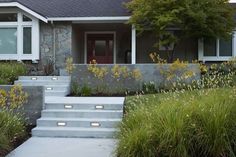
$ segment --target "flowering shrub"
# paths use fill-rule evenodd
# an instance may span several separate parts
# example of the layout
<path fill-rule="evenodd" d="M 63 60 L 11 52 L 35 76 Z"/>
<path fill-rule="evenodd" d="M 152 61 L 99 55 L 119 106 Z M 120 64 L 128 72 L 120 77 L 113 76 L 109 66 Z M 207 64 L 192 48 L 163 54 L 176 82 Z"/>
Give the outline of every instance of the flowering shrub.
<path fill-rule="evenodd" d="M 0 156 L 5 156 L 6 153 L 12 149 L 16 141 L 25 138 L 26 134 L 26 128 L 24 124 L 24 120 L 18 115 L 20 114 L 15 114 L 12 112 L 7 112 L 5 109 L 4 111 L 0 111 L 0 131 L 1 129 L 0 136 Z"/>
<path fill-rule="evenodd" d="M 88 71 L 92 73 L 92 75 L 93 73 L 95 77 L 101 80 L 105 79 L 104 78 L 108 73 L 108 69 L 105 67 L 98 67 L 97 64 L 96 60 L 93 60 L 93 62 L 92 60 L 88 66 Z"/>
<path fill-rule="evenodd" d="M 23 90 L 21 85 L 14 85 L 10 90 L 9 92 L 4 91 L 6 90 L 0 89 L 0 108 L 5 109 L 9 111 L 15 110 L 16 109 L 20 109 L 24 103 L 26 103 L 28 99 L 28 94 L 25 92 Z"/>
<path fill-rule="evenodd" d="M 118 80 L 122 78 L 124 79 L 131 78 L 132 78 L 138 81 L 139 80 L 142 78 L 142 74 L 140 70 L 139 69 L 135 69 L 131 71 L 127 66 L 124 66 L 114 65 L 112 69 L 111 70 L 112 77 Z"/>
<path fill-rule="evenodd" d="M 74 68 L 73 62 L 73 58 L 72 57 L 68 57 L 66 60 L 66 72 L 71 75 L 75 67 Z"/>
<path fill-rule="evenodd" d="M 0 136 L 0 156 L 4 156 L 4 155 L 7 151 L 11 150 L 14 145 L 14 142 L 19 139 L 24 138 L 26 134 L 26 129 L 22 114 L 16 110 L 21 108 L 23 104 L 27 102 L 28 94 L 21 89 L 23 88 L 19 85 L 16 85 L 11 88 L 9 92 L 4 91 L 6 90 L 0 89 L 0 131 L 1 129 Z"/>

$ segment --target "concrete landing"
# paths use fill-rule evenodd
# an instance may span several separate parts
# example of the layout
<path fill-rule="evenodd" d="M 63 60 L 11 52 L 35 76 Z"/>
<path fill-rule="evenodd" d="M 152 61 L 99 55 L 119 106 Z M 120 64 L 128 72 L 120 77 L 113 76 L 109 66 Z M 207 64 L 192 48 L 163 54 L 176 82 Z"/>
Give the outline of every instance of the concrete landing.
<path fill-rule="evenodd" d="M 44 138 L 32 137 L 27 141 L 12 152 L 6 157 L 114 157 L 113 151 L 116 146 L 116 140 L 112 139 L 103 139 L 71 138 Z"/>

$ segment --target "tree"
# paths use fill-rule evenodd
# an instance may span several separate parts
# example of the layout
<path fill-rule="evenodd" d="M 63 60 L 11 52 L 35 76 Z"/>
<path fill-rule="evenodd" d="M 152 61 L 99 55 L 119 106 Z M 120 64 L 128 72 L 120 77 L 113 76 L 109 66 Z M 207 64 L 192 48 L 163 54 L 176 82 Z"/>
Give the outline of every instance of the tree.
<path fill-rule="evenodd" d="M 168 52 L 168 48 L 172 44 L 176 45 L 178 41 L 183 38 L 221 38 L 228 39 L 232 34 L 235 25 L 234 20 L 234 8 L 229 4 L 229 0 L 133 0 L 125 5 L 132 13 L 129 23 L 133 24 L 140 33 L 144 32 L 146 30 L 150 30 L 154 32 L 158 40 L 155 45 L 159 48 L 160 46 L 165 47 Z M 174 28 L 183 32 L 181 36 L 177 35 L 169 30 Z M 172 53 L 172 58 L 169 54 L 169 61 L 173 60 L 173 50 L 168 53 Z"/>

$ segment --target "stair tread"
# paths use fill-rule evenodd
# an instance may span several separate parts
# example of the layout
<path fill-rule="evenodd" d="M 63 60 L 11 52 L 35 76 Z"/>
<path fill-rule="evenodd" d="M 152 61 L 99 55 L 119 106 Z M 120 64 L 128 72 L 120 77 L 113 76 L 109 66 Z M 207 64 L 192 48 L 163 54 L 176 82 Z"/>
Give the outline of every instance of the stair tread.
<path fill-rule="evenodd" d="M 108 128 L 92 127 L 88 128 L 82 127 L 37 127 L 32 130 L 35 131 L 37 130 L 40 131 L 46 130 L 44 131 L 118 131 L 118 129 L 114 128 Z"/>
<path fill-rule="evenodd" d="M 66 113 L 75 112 L 97 112 L 104 113 L 108 113 L 112 112 L 117 113 L 123 112 L 123 110 L 85 110 L 81 109 L 80 111 L 80 109 L 76 110 L 74 109 L 70 110 L 64 109 L 48 109 L 46 110 L 41 111 L 44 112 L 68 112 Z"/>
<path fill-rule="evenodd" d="M 108 119 L 100 118 L 41 118 L 37 120 L 48 121 L 107 121 L 109 122 L 116 121 L 120 122 L 118 121 L 122 121 L 122 119 L 116 118 L 106 118 Z"/>
<path fill-rule="evenodd" d="M 63 104 L 61 103 L 70 104 L 96 104 L 94 105 L 103 104 L 101 105 L 108 104 L 120 104 L 118 105 L 122 104 L 123 106 L 125 98 L 123 97 L 61 97 L 57 99 L 51 98 L 52 97 L 47 97 L 45 100 L 46 103 L 58 103 Z"/>

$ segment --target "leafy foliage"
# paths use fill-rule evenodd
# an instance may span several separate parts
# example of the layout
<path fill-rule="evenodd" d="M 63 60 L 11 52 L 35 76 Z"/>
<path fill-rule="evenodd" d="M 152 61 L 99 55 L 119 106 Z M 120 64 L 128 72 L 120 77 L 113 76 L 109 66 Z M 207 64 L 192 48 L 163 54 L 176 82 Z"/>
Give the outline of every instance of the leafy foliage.
<path fill-rule="evenodd" d="M 130 20 L 130 24 L 134 24 L 138 31 L 142 32 L 146 30 L 150 30 L 154 32 L 158 40 L 157 45 L 158 47 L 163 46 L 167 49 L 170 45 L 174 43 L 174 46 L 181 38 L 206 38 L 223 38 L 228 39 L 232 33 L 234 28 L 234 9 L 230 5 L 228 0 L 133 0 L 127 4 L 127 8 L 132 12 L 132 16 Z M 174 27 L 182 31 L 181 35 L 178 33 L 171 31 Z"/>
<path fill-rule="evenodd" d="M 26 134 L 26 130 L 23 119 L 17 114 L 15 114 L 12 112 L 7 112 L 5 109 L 4 111 L 0 111 L 0 131 L 1 129 L 0 136 L 0 157 L 13 147 L 13 143 L 18 139 L 24 138 Z"/>
<path fill-rule="evenodd" d="M 66 70 L 69 75 L 71 75 L 72 74 L 75 67 L 74 68 L 73 62 L 73 58 L 72 57 L 68 57 L 66 60 Z"/>
<path fill-rule="evenodd" d="M 21 76 L 26 75 L 27 71 L 27 70 L 26 66 L 22 63 L 12 62 L 1 62 L 0 65 L 0 84 L 6 84 L 4 85 L 13 84 L 15 80 L 17 80 L 19 76 Z"/>

